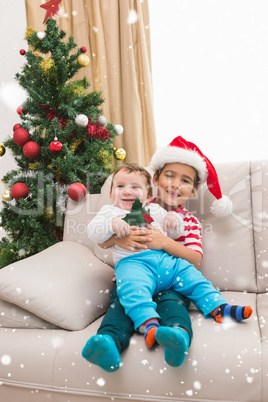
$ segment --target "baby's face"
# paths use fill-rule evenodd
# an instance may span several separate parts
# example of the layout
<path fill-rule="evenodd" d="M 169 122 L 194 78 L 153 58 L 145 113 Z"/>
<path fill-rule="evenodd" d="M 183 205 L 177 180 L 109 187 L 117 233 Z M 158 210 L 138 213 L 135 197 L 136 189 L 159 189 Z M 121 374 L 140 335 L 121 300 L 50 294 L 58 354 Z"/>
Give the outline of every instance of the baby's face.
<path fill-rule="evenodd" d="M 148 201 L 148 194 L 146 178 L 138 173 L 133 172 L 129 173 L 123 170 L 121 170 L 114 176 L 113 181 L 113 185 L 110 194 L 111 200 L 114 206 L 116 206 L 125 210 L 131 210 L 131 209 L 136 197 L 138 197 L 143 205 L 144 206 Z"/>

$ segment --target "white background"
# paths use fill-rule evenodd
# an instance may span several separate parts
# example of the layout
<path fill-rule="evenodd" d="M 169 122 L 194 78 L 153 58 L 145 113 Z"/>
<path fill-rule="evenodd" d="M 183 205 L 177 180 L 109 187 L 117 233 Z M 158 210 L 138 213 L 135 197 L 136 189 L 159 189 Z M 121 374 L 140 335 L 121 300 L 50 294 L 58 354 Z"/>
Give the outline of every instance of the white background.
<path fill-rule="evenodd" d="M 268 156 L 268 0 L 149 0 L 150 12 L 156 126 L 159 146 L 164 146 L 179 134 L 195 143 L 212 162 L 221 162 L 264 158 Z"/>

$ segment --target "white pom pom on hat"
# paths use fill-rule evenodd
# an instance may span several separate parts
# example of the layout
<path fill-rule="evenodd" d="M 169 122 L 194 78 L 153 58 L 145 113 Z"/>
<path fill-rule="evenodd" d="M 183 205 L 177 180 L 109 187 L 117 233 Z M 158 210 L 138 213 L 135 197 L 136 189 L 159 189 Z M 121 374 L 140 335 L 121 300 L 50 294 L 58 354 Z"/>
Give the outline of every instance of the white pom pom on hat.
<path fill-rule="evenodd" d="M 227 216 L 231 214 L 233 209 L 233 207 L 232 202 L 228 196 L 224 195 L 222 195 L 222 197 L 218 199 L 215 200 L 212 204 L 211 209 L 210 207 L 211 212 L 217 216 Z"/>
<path fill-rule="evenodd" d="M 199 177 L 201 183 L 207 182 L 208 189 L 216 199 L 213 203 L 211 209 L 212 213 L 218 216 L 226 216 L 232 214 L 232 202 L 227 196 L 223 196 L 221 190 L 217 173 L 213 165 L 210 161 L 193 142 L 186 141 L 183 137 L 179 136 L 174 138 L 168 146 L 158 149 L 152 158 L 149 167 L 154 172 L 164 167 L 165 164 L 179 162 L 193 167 L 197 170 Z"/>

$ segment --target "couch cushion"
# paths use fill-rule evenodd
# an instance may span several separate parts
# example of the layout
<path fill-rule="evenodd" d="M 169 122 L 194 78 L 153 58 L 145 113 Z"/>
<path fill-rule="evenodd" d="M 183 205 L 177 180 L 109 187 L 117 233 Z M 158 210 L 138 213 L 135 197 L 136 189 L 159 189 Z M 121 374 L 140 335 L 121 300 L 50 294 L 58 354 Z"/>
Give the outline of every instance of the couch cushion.
<path fill-rule="evenodd" d="M 10 265 L 1 270 L 0 298 L 16 305 L 61 328 L 72 330 L 78 330 L 84 328 L 106 311 L 109 304 L 109 292 L 113 285 L 112 278 L 114 273 L 113 269 L 98 260 L 88 248 L 73 242 L 66 241 L 54 245 L 38 254 Z"/>
<path fill-rule="evenodd" d="M 32 313 L 26 310 L 21 308 L 18 306 L 0 299 L 0 327 L 7 328 L 27 328 L 50 329 L 57 329 L 58 327 L 44 320 Z"/>

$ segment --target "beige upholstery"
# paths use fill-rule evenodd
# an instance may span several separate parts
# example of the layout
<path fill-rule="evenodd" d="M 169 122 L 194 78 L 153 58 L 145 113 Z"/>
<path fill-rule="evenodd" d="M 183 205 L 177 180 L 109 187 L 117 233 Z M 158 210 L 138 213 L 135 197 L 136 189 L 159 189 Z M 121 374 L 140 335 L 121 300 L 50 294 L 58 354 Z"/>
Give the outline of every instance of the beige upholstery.
<path fill-rule="evenodd" d="M 110 261 L 109 252 L 94 248 L 86 234 L 86 224 L 100 207 L 109 200 L 109 182 L 105 184 L 101 195 L 89 195 L 80 203 L 69 201 L 63 241 L 36 255 L 0 270 L 0 401 L 37 402 L 172 401 L 183 401 L 268 402 L 268 211 L 268 160 L 225 164 L 216 166 L 224 194 L 231 196 L 234 207 L 232 217 L 221 219 L 212 217 L 209 211 L 213 198 L 207 188 L 201 187 L 196 198 L 188 206 L 201 220 L 203 227 L 204 258 L 201 267 L 202 272 L 220 289 L 228 302 L 235 304 L 250 304 L 254 309 L 252 318 L 242 323 L 218 324 L 211 319 L 204 319 L 203 315 L 194 308 L 190 309 L 194 335 L 192 343 L 182 367 L 172 368 L 165 363 L 163 349 L 157 345 L 153 350 L 146 349 L 142 335 L 135 334 L 128 349 L 122 355 L 123 366 L 116 373 L 108 373 L 89 363 L 81 357 L 81 351 L 88 338 L 95 333 L 101 321 L 100 315 L 106 311 L 109 301 L 109 291 L 112 286 L 113 269 L 102 261 Z"/>

